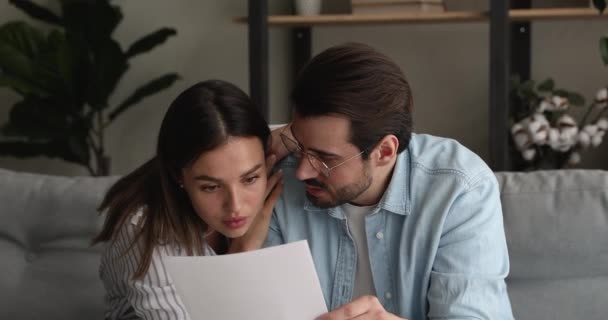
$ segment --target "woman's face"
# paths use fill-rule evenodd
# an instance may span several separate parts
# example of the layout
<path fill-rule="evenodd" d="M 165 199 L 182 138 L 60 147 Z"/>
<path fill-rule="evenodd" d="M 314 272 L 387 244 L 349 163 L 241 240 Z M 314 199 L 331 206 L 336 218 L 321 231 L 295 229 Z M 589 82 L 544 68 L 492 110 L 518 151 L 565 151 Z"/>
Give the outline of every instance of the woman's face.
<path fill-rule="evenodd" d="M 182 169 L 182 182 L 196 212 L 210 228 L 230 238 L 240 237 L 247 231 L 255 217 L 261 209 L 264 201 L 267 180 L 264 151 L 261 141 L 256 137 L 230 137 L 227 142 L 212 150 L 204 153 L 189 167 Z"/>

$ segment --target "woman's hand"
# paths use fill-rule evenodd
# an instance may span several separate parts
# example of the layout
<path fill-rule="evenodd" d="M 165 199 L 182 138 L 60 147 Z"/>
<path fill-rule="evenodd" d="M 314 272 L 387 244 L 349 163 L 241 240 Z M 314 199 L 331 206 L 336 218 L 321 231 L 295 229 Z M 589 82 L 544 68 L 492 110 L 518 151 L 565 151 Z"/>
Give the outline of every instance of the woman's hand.
<path fill-rule="evenodd" d="M 249 229 L 244 235 L 238 238 L 232 239 L 228 253 L 234 253 L 255 250 L 261 248 L 265 240 L 268 230 L 273 211 L 274 206 L 279 197 L 283 187 L 282 172 L 278 170 L 268 177 L 264 203 L 261 210 L 256 216 Z M 268 173 L 271 173 L 277 158 L 277 157 L 271 154 L 266 159 L 266 166 Z"/>
<path fill-rule="evenodd" d="M 282 132 L 285 134 L 290 135 L 289 126 L 292 124 L 287 124 L 276 128 L 272 130 L 270 140 L 270 147 L 268 153 L 276 156 L 277 161 L 281 160 L 289 154 L 289 151 L 285 147 L 280 136 Z"/>

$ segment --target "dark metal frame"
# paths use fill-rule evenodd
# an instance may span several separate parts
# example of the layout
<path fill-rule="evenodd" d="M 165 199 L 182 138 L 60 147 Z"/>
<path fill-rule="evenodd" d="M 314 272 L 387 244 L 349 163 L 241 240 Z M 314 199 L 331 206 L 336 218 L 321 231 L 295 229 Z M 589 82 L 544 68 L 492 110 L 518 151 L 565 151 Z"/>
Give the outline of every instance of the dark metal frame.
<path fill-rule="evenodd" d="M 490 0 L 490 86 L 489 109 L 489 133 L 490 167 L 496 171 L 510 170 L 508 142 L 508 128 L 510 80 L 511 72 L 518 73 L 524 79 L 530 78 L 530 23 L 518 23 L 510 24 L 509 19 L 509 1 L 503 0 Z M 268 29 L 267 20 L 268 4 L 267 0 L 249 0 L 249 65 L 250 93 L 254 101 L 260 108 L 267 119 L 269 119 L 268 97 L 269 93 L 268 68 Z M 311 57 L 311 27 L 300 27 L 293 30 L 294 75 L 296 74 Z M 530 0 L 514 0 L 514 7 L 521 8 L 530 8 Z"/>
<path fill-rule="evenodd" d="M 268 121 L 270 117 L 269 110 L 269 70 L 268 37 L 268 26 L 267 22 L 268 10 L 268 0 L 248 0 L 248 14 L 249 66 L 249 80 L 250 96 L 265 118 Z"/>
<path fill-rule="evenodd" d="M 490 167 L 495 171 L 503 171 L 508 169 L 508 125 L 510 62 L 509 15 L 509 2 L 504 0 L 491 0 L 490 21 L 490 76 L 489 123 L 489 133 Z"/>

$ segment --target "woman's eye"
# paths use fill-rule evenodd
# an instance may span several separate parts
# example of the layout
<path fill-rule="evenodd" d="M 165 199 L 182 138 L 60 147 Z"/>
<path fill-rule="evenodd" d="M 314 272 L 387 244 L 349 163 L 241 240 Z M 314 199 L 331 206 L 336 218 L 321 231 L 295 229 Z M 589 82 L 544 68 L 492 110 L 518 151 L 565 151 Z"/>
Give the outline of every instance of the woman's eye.
<path fill-rule="evenodd" d="M 256 182 L 259 177 L 260 176 L 251 176 L 253 177 L 249 177 L 245 179 L 245 183 L 248 184 L 252 184 Z"/>
<path fill-rule="evenodd" d="M 201 190 L 205 192 L 213 192 L 220 188 L 216 185 L 208 185 L 206 186 L 201 186 Z"/>

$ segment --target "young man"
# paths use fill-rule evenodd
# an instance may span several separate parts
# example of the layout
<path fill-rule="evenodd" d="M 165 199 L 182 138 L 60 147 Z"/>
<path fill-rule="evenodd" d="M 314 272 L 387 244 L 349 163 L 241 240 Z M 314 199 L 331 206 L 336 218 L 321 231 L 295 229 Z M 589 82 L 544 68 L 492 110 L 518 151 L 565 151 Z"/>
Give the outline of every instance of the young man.
<path fill-rule="evenodd" d="M 453 140 L 412 133 L 412 94 L 408 83 L 399 67 L 386 56 L 365 45 L 346 44 L 327 49 L 312 59 L 299 75 L 292 96 L 295 111 L 292 123 L 281 132 L 281 140 L 292 155 L 282 162 L 285 186 L 272 219 L 266 245 L 274 245 L 304 239 L 308 240 L 326 301 L 331 311 L 319 319 L 513 319 L 504 279 L 508 275 L 509 265 L 498 186 L 493 173 L 478 156 Z"/>

